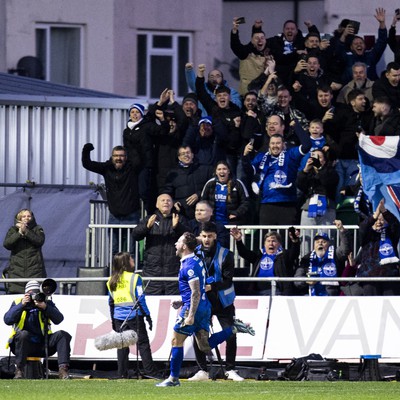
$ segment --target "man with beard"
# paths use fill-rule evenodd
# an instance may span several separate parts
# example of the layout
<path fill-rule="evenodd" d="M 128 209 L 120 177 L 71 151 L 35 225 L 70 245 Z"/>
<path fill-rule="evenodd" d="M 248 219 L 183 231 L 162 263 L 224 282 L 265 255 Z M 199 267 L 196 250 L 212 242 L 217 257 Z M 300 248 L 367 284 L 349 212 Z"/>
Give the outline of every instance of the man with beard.
<path fill-rule="evenodd" d="M 296 133 L 301 134 L 300 141 L 302 144 L 287 150 L 282 133 L 273 133 L 269 141 L 268 152 L 260 152 L 251 160 L 250 155 L 253 150 L 253 146 L 250 142 L 245 148 L 242 160 L 245 172 L 251 176 L 256 176 L 257 180 L 256 185 L 252 184 L 260 198 L 259 219 L 259 224 L 264 225 L 291 225 L 296 224 L 297 216 L 296 204 L 297 198 L 295 183 L 297 175 L 297 171 L 300 165 L 302 158 L 311 149 L 311 141 L 308 133 L 296 129 Z M 272 121 L 270 116 L 268 123 L 272 125 L 275 121 Z M 281 120 L 280 126 L 283 133 L 283 124 Z M 276 127 L 279 128 L 279 122 L 276 121 Z M 276 129 L 274 124 L 271 129 Z"/>
<path fill-rule="evenodd" d="M 179 261 L 175 254 L 174 244 L 181 235 L 187 230 L 186 219 L 178 214 L 176 209 L 173 209 L 173 201 L 170 195 L 166 194 L 160 194 L 157 199 L 155 213 L 143 219 L 133 230 L 132 234 L 135 240 L 140 241 L 146 239 L 144 254 L 144 263 L 142 277 L 175 277 L 179 269 Z M 173 295 L 178 293 L 178 288 L 176 282 L 172 281 L 150 281 L 146 290 L 146 295 Z"/>
<path fill-rule="evenodd" d="M 329 278 L 340 277 L 343 271 L 345 263 L 350 252 L 350 232 L 346 230 L 340 220 L 335 220 L 334 223 L 339 232 L 339 246 L 334 246 L 331 241 L 327 233 L 319 232 L 314 236 L 314 247 L 313 251 L 302 258 L 298 269 L 295 275 L 297 277 L 303 276 L 314 277 Z M 303 287 L 309 286 L 309 294 L 312 296 L 324 296 L 339 295 L 339 283 L 330 281 L 311 281 L 306 283 L 302 282 L 295 283 L 299 289 Z"/>
<path fill-rule="evenodd" d="M 82 164 L 85 169 L 103 176 L 105 182 L 109 214 L 108 224 L 115 225 L 127 225 L 138 224 L 140 217 L 140 204 L 138 184 L 138 176 L 137 171 L 127 157 L 126 149 L 122 146 L 115 146 L 112 151 L 112 155 L 109 161 L 103 162 L 96 162 L 91 160 L 90 153 L 95 148 L 91 142 L 84 145 L 82 152 Z M 128 230 L 122 230 L 121 235 L 122 243 L 119 243 L 119 233 L 118 229 L 112 229 L 112 252 L 114 256 L 119 251 L 132 251 L 132 249 L 127 249 L 128 239 Z"/>
<path fill-rule="evenodd" d="M 393 107 L 389 99 L 385 97 L 380 97 L 375 99 L 372 107 L 372 111 L 374 116 L 367 132 L 369 135 L 378 136 L 395 136 L 400 135 L 400 113 L 397 108 Z"/>
<path fill-rule="evenodd" d="M 353 79 L 341 89 L 337 97 L 336 101 L 342 103 L 349 104 L 348 95 L 353 89 L 357 89 L 362 90 L 369 102 L 373 102 L 372 87 L 374 82 L 367 78 L 367 64 L 360 62 L 356 62 L 352 67 L 352 75 Z"/>
<path fill-rule="evenodd" d="M 239 107 L 242 107 L 242 103 L 240 94 L 232 87 L 228 85 L 227 81 L 224 79 L 222 71 L 215 69 L 208 73 L 207 81 L 205 83 L 205 88 L 208 94 L 215 100 L 216 89 L 221 86 L 225 86 L 230 88 L 231 94 L 231 101 Z M 196 76 L 194 69 L 194 65 L 191 63 L 187 63 L 185 66 L 185 70 L 186 82 L 188 86 L 191 91 L 196 92 L 195 82 Z M 203 107 L 200 105 L 201 109 Z"/>
<path fill-rule="evenodd" d="M 217 229 L 215 224 L 211 222 L 206 222 L 201 225 L 200 239 L 201 243 L 196 249 L 195 253 L 204 264 L 206 275 L 206 293 L 211 305 L 211 316 L 215 315 L 217 317 L 222 329 L 232 326 L 234 323 L 235 309 L 234 305 L 235 293 L 233 282 L 234 270 L 234 257 L 233 253 L 219 244 L 217 240 Z M 226 342 L 226 378 L 235 381 L 243 381 L 244 379 L 240 377 L 235 369 L 235 362 L 237 347 L 236 335 L 232 335 Z M 196 381 L 207 380 L 209 376 L 207 370 L 206 354 L 199 349 L 195 341 L 194 346 L 197 361 L 201 369 L 192 377 L 188 380 Z"/>
<path fill-rule="evenodd" d="M 202 262 L 194 253 L 197 243 L 196 237 L 192 233 L 186 232 L 178 239 L 175 245 L 176 250 L 176 254 L 180 259 L 180 268 L 178 277 L 179 289 L 181 300 L 172 301 L 172 306 L 175 310 L 181 308 L 174 327 L 172 342 L 170 369 L 170 374 L 168 378 L 162 382 L 158 383 L 156 387 L 173 387 L 180 386 L 179 376 L 184 354 L 184 343 L 187 337 L 194 335 L 198 344 L 200 349 L 204 352 L 208 352 L 233 335 L 239 332 L 255 335 L 254 329 L 249 325 L 244 323 L 238 319 L 234 319 L 233 324 L 218 332 L 208 337 L 210 323 L 211 307 L 208 299 L 206 295 L 206 287 L 204 266 Z"/>

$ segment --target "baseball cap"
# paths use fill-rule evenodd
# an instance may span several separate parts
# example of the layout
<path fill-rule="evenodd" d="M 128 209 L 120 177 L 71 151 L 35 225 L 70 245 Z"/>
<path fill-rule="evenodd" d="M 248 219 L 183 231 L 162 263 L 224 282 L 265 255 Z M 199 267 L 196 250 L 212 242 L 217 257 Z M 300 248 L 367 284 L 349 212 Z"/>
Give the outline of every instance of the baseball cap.
<path fill-rule="evenodd" d="M 330 241 L 330 238 L 327 233 L 319 232 L 318 231 L 314 237 L 314 241 L 318 239 L 322 239 L 321 238 L 327 241 Z"/>

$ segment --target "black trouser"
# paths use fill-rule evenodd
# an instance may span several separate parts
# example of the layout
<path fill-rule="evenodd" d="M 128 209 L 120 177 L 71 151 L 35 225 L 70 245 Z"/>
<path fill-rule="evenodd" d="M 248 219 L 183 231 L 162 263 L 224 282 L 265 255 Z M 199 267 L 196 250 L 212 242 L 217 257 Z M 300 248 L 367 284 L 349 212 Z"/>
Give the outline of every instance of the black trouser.
<path fill-rule="evenodd" d="M 235 315 L 235 308 L 233 304 L 225 308 L 217 310 L 212 309 L 212 315 L 215 315 L 217 317 L 222 329 L 233 326 L 233 319 Z M 236 364 L 237 340 L 236 335 L 231 335 L 229 339 L 226 342 L 226 370 L 228 371 L 234 369 Z M 199 349 L 196 340 L 194 340 L 194 347 L 196 358 L 201 369 L 207 372 L 207 367 L 206 354 Z"/>
<path fill-rule="evenodd" d="M 26 365 L 26 358 L 32 356 L 41 357 L 45 357 L 45 350 L 44 337 L 42 342 L 38 343 L 32 342 L 32 334 L 27 331 L 24 330 L 18 331 L 14 337 L 13 341 L 10 345 L 11 350 L 16 357 L 16 366 L 21 369 Z M 70 359 L 70 347 L 71 335 L 63 330 L 61 330 L 48 335 L 48 357 L 56 353 L 58 354 L 58 365 L 65 364 L 69 365 Z"/>
<path fill-rule="evenodd" d="M 144 373 L 147 375 L 153 376 L 157 371 L 153 362 L 149 340 L 143 316 L 139 316 L 127 321 L 126 325 L 124 326 L 123 331 L 132 329 L 137 333 L 138 337 L 137 347 L 141 356 Z M 129 357 L 130 349 L 128 347 L 117 350 L 118 370 L 118 375 L 121 377 L 128 378 L 129 362 Z M 119 331 L 121 326 L 124 321 L 115 319 L 115 325 L 116 331 Z"/>

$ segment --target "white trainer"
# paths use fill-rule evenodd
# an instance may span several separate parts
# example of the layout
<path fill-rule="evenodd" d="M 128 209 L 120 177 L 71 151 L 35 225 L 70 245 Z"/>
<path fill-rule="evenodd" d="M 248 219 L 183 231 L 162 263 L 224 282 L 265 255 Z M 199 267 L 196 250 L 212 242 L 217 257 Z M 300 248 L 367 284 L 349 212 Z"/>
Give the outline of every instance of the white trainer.
<path fill-rule="evenodd" d="M 233 370 L 228 370 L 230 371 L 226 371 L 225 375 L 228 380 L 238 381 L 242 381 L 245 379 L 238 375 L 237 371 Z"/>
<path fill-rule="evenodd" d="M 205 381 L 209 379 L 209 373 L 203 370 L 199 370 L 195 375 L 187 379 L 190 381 Z"/>

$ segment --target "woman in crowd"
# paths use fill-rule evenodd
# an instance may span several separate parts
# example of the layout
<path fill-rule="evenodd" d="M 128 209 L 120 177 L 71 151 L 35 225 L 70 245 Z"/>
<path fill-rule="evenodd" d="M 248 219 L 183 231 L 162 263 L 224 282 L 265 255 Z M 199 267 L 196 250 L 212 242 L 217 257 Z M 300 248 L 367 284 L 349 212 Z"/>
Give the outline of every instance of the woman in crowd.
<path fill-rule="evenodd" d="M 223 224 L 243 224 L 248 220 L 249 202 L 249 194 L 244 184 L 239 180 L 232 177 L 229 165 L 226 161 L 219 161 L 216 166 L 215 171 L 215 177 L 206 182 L 201 195 L 201 200 L 205 200 L 209 202 L 214 211 L 214 220 Z"/>
<path fill-rule="evenodd" d="M 38 278 L 43 278 L 47 277 L 42 254 L 42 247 L 45 241 L 45 235 L 42 227 L 37 224 L 33 212 L 28 209 L 21 209 L 15 217 L 15 225 L 8 230 L 3 245 L 6 249 L 11 251 L 10 263 L 6 269 L 4 275 L 9 278 L 27 278 L 31 279 Z M 8 294 L 24 293 L 25 287 L 25 282 L 15 282 L 7 284 L 7 289 Z"/>

